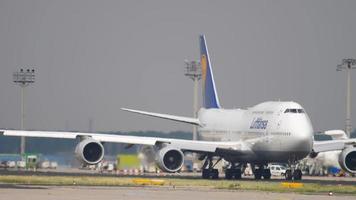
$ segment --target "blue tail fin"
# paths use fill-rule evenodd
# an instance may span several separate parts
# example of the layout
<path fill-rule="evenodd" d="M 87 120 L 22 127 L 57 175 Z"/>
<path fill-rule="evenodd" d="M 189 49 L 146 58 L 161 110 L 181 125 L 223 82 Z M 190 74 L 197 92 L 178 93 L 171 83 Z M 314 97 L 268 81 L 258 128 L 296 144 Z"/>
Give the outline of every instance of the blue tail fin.
<path fill-rule="evenodd" d="M 206 108 L 220 108 L 219 100 L 218 97 L 215 85 L 212 69 L 209 54 L 204 35 L 200 35 L 200 55 L 202 71 L 203 101 L 203 106 Z"/>

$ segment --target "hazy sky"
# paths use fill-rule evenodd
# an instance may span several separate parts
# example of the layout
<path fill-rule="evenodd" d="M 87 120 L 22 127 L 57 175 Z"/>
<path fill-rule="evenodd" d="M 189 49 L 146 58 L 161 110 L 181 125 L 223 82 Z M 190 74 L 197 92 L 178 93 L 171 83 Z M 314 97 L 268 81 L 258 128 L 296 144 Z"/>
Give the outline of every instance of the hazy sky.
<path fill-rule="evenodd" d="M 322 0 L 288 1 L 284 0 L 258 1 L 206 1 L 184 0 L 174 1 L 137 1 L 133 0 L 121 1 L 57 0 L 0 0 L 0 128 L 20 128 L 20 87 L 12 83 L 12 73 L 22 67 L 35 66 L 36 74 L 36 83 L 26 89 L 26 117 L 25 126 L 30 129 L 51 130 L 74 130 L 87 131 L 90 117 L 94 122 L 94 130 L 100 131 L 121 130 L 192 130 L 189 125 L 141 116 L 121 111 L 120 106 L 185 116 L 192 116 L 192 82 L 184 74 L 184 59 L 199 59 L 198 35 L 203 33 L 206 35 L 221 105 L 225 108 L 248 107 L 267 100 L 293 100 L 303 105 L 311 118 L 315 130 L 344 129 L 345 114 L 346 73 L 336 71 L 336 66 L 344 57 L 356 57 L 356 1 L 332 0 Z M 356 127 L 356 104 L 351 108 L 354 114 L 353 123 Z M 354 103 L 356 99 L 354 86 L 353 91 Z M 356 84 L 356 69 L 353 75 Z"/>

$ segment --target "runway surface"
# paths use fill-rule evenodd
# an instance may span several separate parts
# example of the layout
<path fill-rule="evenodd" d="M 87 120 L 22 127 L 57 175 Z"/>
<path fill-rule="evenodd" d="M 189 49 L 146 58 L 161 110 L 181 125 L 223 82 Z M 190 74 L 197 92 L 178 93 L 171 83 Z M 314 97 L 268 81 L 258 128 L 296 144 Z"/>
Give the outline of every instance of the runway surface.
<path fill-rule="evenodd" d="M 47 200 L 76 200 L 83 199 L 88 200 L 109 199 L 125 199 L 129 200 L 134 199 L 156 200 L 165 199 L 173 200 L 188 199 L 200 200 L 215 199 L 221 200 L 228 199 L 232 199 L 283 200 L 295 200 L 340 199 L 345 200 L 356 199 L 355 195 L 350 195 L 334 194 L 330 196 L 326 193 L 309 195 L 293 193 L 279 193 L 260 191 L 238 190 L 216 189 L 204 187 L 187 187 L 159 186 L 113 187 L 83 186 L 50 186 L 46 185 L 40 186 L 12 184 L 0 184 L 0 200 L 5 199 L 24 199 Z M 167 177 L 179 179 L 190 179 L 193 181 L 197 179 L 201 179 L 200 173 L 185 173 L 169 175 L 165 174 L 126 175 L 120 175 L 113 173 L 106 173 L 102 174 L 95 171 L 90 171 L 74 169 L 58 169 L 56 170 L 23 171 L 11 170 L 0 170 L 0 175 L 15 175 L 20 176 L 25 175 L 48 176 L 90 176 L 97 177 L 101 176 L 110 177 L 137 177 L 150 178 Z M 348 185 L 356 185 L 356 177 L 324 177 L 304 176 L 302 183 L 315 183 L 323 185 L 333 185 L 337 186 Z M 284 179 L 281 177 L 273 177 L 273 179 L 268 181 L 260 180 L 268 184 L 271 182 L 280 182 Z M 256 182 L 252 176 L 243 178 L 244 181 Z"/>
<path fill-rule="evenodd" d="M 307 195 L 291 193 L 274 193 L 268 192 L 246 191 L 214 190 L 215 189 L 197 188 L 192 188 L 152 187 L 104 187 L 62 186 L 34 186 L 12 185 L 0 185 L 0 199 L 24 199 L 47 200 L 95 200 L 102 199 L 109 200 L 113 199 L 118 200 L 122 199 L 127 200 L 135 200 L 140 199 L 151 200 L 184 200 L 188 199 L 199 200 L 216 199 L 220 200 L 229 199 L 229 200 L 234 199 L 279 200 L 321 200 L 325 199 L 330 200 L 345 200 L 356 199 L 356 196 L 346 196 L 340 195 L 328 196 L 327 194 L 313 195 Z"/>
<path fill-rule="evenodd" d="M 167 177 L 181 179 L 190 179 L 194 180 L 197 179 L 201 179 L 201 173 L 181 173 L 177 174 L 163 173 L 159 174 L 153 173 L 146 173 L 142 175 L 131 175 L 127 174 L 127 175 L 112 173 L 99 173 L 93 170 L 83 170 L 71 168 L 63 168 L 61 169 L 52 170 L 44 169 L 35 171 L 27 170 L 17 170 L 9 169 L 11 170 L 0 169 L 0 175 L 26 175 L 49 176 L 87 176 L 122 177 L 137 177 L 152 178 Z M 356 185 L 356 177 L 343 177 L 321 176 L 303 176 L 302 183 L 315 183 L 325 185 Z M 284 177 L 278 176 L 272 176 L 271 180 L 267 180 L 270 182 L 279 182 L 284 181 Z M 242 180 L 247 181 L 256 181 L 253 176 L 243 176 Z M 220 179 L 223 180 L 224 175 L 220 173 Z"/>

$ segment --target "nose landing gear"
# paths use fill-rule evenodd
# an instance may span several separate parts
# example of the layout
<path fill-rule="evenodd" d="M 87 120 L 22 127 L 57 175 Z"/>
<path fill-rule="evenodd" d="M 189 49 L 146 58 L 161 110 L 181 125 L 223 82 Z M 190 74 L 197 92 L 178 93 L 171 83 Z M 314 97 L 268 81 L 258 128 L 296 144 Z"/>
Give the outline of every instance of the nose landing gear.
<path fill-rule="evenodd" d="M 301 180 L 302 178 L 302 173 L 300 169 L 288 169 L 287 171 L 286 169 L 285 178 L 287 180 Z"/>
<path fill-rule="evenodd" d="M 263 165 L 259 165 L 257 169 L 255 166 L 253 166 L 255 179 L 258 180 L 259 180 L 263 178 L 266 180 L 269 180 L 271 177 L 271 173 L 269 168 L 266 168 L 266 165 L 262 164 Z"/>
<path fill-rule="evenodd" d="M 301 170 L 296 168 L 295 161 L 289 161 L 289 169 L 286 170 L 285 177 L 286 180 L 302 180 L 302 172 Z"/>

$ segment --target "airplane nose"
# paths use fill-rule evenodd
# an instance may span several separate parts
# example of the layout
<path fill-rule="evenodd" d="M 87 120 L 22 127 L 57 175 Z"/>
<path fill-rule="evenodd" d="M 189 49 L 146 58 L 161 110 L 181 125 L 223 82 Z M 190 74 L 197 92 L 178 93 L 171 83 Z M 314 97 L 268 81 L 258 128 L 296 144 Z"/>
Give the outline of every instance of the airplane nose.
<path fill-rule="evenodd" d="M 296 140 L 300 142 L 297 142 L 300 149 L 306 151 L 311 152 L 313 143 L 313 130 L 312 125 L 308 117 L 309 116 L 304 115 L 306 116 L 301 116 L 297 119 L 295 124 L 293 127 L 293 135 Z"/>
<path fill-rule="evenodd" d="M 313 129 L 311 123 L 307 114 L 301 113 L 295 113 L 297 114 L 292 114 L 286 117 L 284 123 L 285 121 L 285 126 L 289 131 L 291 134 L 290 140 L 288 143 L 289 148 L 292 150 L 306 153 L 311 152 L 313 143 Z"/>

